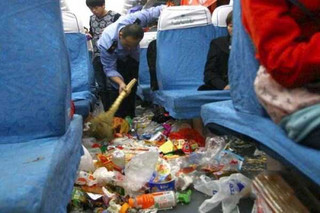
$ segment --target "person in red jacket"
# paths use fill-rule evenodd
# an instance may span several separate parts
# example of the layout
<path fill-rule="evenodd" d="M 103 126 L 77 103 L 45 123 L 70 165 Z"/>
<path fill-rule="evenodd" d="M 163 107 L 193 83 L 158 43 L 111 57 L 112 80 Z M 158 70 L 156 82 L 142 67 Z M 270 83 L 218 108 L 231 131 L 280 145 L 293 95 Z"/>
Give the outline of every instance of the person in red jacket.
<path fill-rule="evenodd" d="M 286 0 L 242 0 L 242 21 L 250 36 L 256 48 L 257 57 L 261 64 L 265 66 L 275 80 L 283 86 L 288 88 L 299 87 L 311 82 L 320 80 L 320 37 L 319 24 L 315 20 L 308 17 L 297 7 L 291 4 Z M 302 3 L 320 20 L 320 0 L 298 0 Z"/>
<path fill-rule="evenodd" d="M 301 88 L 311 84 L 320 83 L 320 0 L 297 0 L 302 4 L 304 8 L 295 5 L 288 0 L 241 0 L 242 10 L 242 21 L 256 49 L 256 56 L 259 61 L 276 82 L 285 88 L 291 89 L 296 88 Z M 295 130 L 294 134 L 298 135 L 308 128 L 311 129 L 309 134 L 300 142 L 320 149 L 320 126 L 317 124 L 307 126 L 294 126 Z M 281 120 L 280 124 L 287 132 L 289 136 L 293 134 L 291 126 L 291 133 L 289 133 L 290 129 L 286 129 L 288 122 L 297 121 L 300 115 L 306 115 L 300 110 L 296 112 Z M 316 115 L 320 113 L 320 107 L 318 102 L 311 111 Z M 317 87 L 317 94 L 320 90 L 320 87 Z"/>

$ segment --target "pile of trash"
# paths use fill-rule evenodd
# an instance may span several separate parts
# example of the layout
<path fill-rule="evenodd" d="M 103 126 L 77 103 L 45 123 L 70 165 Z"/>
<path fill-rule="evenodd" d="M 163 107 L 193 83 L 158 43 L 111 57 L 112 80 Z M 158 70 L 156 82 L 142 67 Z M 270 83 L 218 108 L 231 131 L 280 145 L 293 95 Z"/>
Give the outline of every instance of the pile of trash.
<path fill-rule="evenodd" d="M 148 111 L 140 116 L 133 118 L 114 118 L 114 131 L 115 139 L 111 141 L 98 141 L 94 138 L 83 138 L 83 145 L 84 154 L 81 159 L 77 177 L 68 209 L 69 212 L 95 212 L 112 213 L 155 212 L 161 210 L 174 208 L 178 205 L 186 205 L 190 203 L 192 190 L 197 190 L 211 197 L 203 202 L 199 208 L 199 212 L 207 212 L 222 203 L 223 212 L 231 212 L 236 209 L 240 198 L 247 196 L 251 193 L 251 180 L 240 173 L 246 159 L 236 153 L 251 153 L 254 157 L 255 147 L 247 144 L 243 145 L 246 151 L 239 149 L 241 141 L 232 137 L 222 136 L 214 136 L 205 138 L 195 130 L 187 122 L 173 120 L 167 115 L 155 116 L 152 112 Z"/>

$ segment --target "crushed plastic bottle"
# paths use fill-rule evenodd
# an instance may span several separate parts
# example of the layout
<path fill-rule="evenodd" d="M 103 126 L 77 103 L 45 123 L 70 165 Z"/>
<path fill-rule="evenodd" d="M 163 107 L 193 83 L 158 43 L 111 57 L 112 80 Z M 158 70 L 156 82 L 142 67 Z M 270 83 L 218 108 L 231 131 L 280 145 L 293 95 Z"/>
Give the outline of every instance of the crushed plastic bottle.
<path fill-rule="evenodd" d="M 163 192 L 158 192 L 150 194 L 146 194 L 140 195 L 135 198 L 130 198 L 129 200 L 129 204 L 130 206 L 135 208 L 144 209 L 155 208 L 161 210 L 165 209 L 169 209 L 175 206 L 176 206 L 177 201 L 176 200 L 176 195 L 174 191 L 167 191 Z"/>

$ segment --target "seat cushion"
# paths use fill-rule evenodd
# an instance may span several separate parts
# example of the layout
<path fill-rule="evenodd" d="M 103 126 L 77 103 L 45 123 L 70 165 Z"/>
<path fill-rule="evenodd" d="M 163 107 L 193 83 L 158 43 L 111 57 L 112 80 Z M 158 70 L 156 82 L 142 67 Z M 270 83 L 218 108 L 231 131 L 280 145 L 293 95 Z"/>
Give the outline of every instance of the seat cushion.
<path fill-rule="evenodd" d="M 172 117 L 179 119 L 188 119 L 200 117 L 200 110 L 202 105 L 208 103 L 212 102 L 230 100 L 230 95 L 229 91 L 208 91 L 186 90 L 162 90 L 160 91 L 156 91 L 154 97 L 154 102 L 164 107 L 169 112 Z"/>
<path fill-rule="evenodd" d="M 81 115 L 83 117 L 84 121 L 88 116 L 91 109 L 91 104 L 89 100 L 76 100 L 75 102 L 74 100 L 75 110 L 75 114 Z"/>
<path fill-rule="evenodd" d="M 19 143 L 0 144 L 0 165 L 2 172 L 0 179 L 0 212 L 55 212 L 66 212 L 66 207 L 70 199 L 76 173 L 82 152 L 81 144 L 82 130 L 82 120 L 81 116 L 75 115 L 65 135 L 58 137 L 46 138 Z"/>
<path fill-rule="evenodd" d="M 81 92 L 76 92 L 72 93 L 72 99 L 75 105 L 75 113 L 83 116 L 83 119 L 85 119 L 88 115 L 93 105 L 96 101 L 96 97 L 89 91 L 85 91 Z"/>
<path fill-rule="evenodd" d="M 280 158 L 284 159 L 303 173 L 313 180 L 316 184 L 320 185 L 320 150 L 317 150 L 300 145 L 288 138 L 283 130 L 268 118 L 241 112 L 235 110 L 232 101 L 224 101 L 222 102 L 212 103 L 202 106 L 201 113 L 202 121 L 203 119 L 205 125 L 212 123 L 217 124 L 250 137 L 259 142 L 273 152 L 277 154 Z"/>

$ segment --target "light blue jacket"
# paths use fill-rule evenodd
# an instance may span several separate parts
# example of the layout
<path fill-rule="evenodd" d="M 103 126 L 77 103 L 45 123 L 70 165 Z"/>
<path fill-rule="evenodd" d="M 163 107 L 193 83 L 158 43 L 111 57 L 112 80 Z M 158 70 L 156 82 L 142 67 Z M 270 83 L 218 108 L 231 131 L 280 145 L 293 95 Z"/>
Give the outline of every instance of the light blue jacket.
<path fill-rule="evenodd" d="M 120 17 L 116 22 L 108 26 L 103 32 L 101 37 L 98 41 L 98 46 L 100 53 L 101 61 L 103 65 L 103 69 L 107 77 L 112 77 L 117 76 L 122 78 L 121 74 L 117 70 L 117 59 L 123 59 L 130 55 L 133 58 L 137 61 L 139 61 L 139 46 L 129 51 L 123 47 L 119 41 L 119 31 L 128 24 L 132 24 L 138 19 L 142 22 L 139 24 L 143 27 L 152 21 L 160 16 L 160 11 L 166 6 L 162 5 L 161 6 L 155 7 L 145 10 L 140 11 Z M 108 50 L 112 45 L 116 45 L 115 49 L 109 54 Z M 114 85 L 115 87 L 118 85 Z"/>

